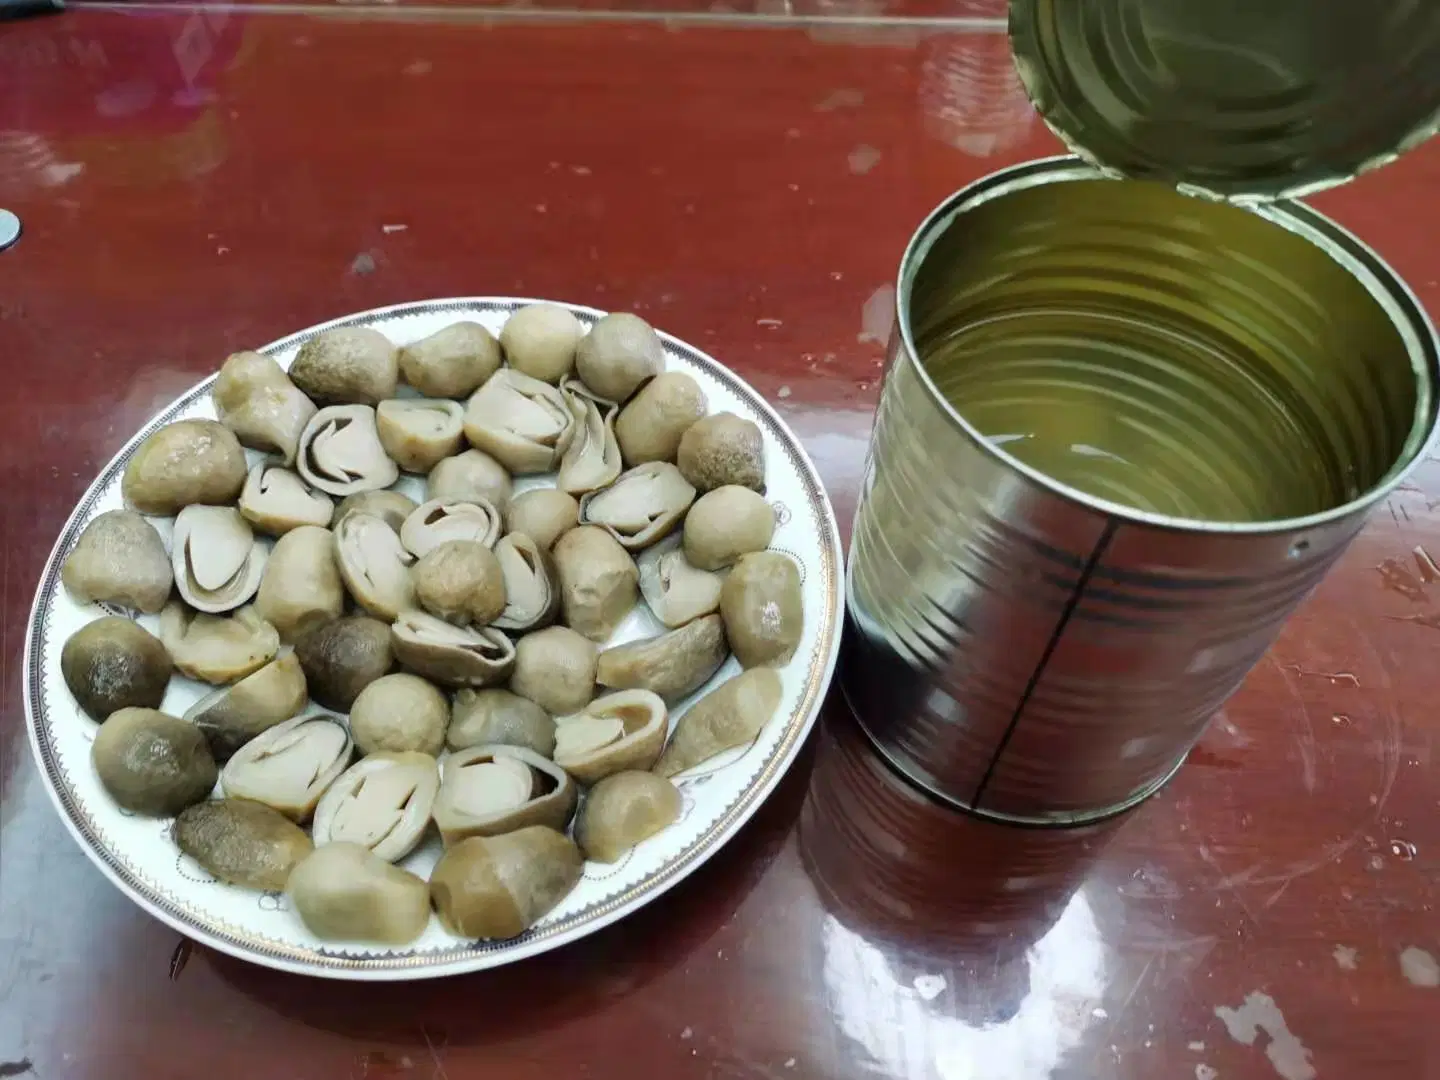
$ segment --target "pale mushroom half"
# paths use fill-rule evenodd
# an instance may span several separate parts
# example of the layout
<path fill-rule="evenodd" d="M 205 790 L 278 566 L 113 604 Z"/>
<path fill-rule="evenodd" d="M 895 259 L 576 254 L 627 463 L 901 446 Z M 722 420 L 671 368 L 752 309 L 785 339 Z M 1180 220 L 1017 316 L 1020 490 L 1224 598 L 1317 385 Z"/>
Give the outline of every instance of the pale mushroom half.
<path fill-rule="evenodd" d="M 309 489 L 300 476 L 286 468 L 262 462 L 255 465 L 250 471 L 238 502 L 239 511 L 244 518 L 261 531 L 278 536 L 304 525 L 326 527 L 331 523 L 335 503 L 326 495 Z"/>
<path fill-rule="evenodd" d="M 387 862 L 395 862 L 409 853 L 421 841 L 433 810 L 440 783 L 436 760 L 428 754 L 413 752 L 378 752 L 366 756 L 339 776 L 320 799 L 315 811 L 312 833 L 316 845 L 348 841 L 362 845 Z"/>
<path fill-rule="evenodd" d="M 254 737 L 298 714 L 308 703 L 307 683 L 299 662 L 293 653 L 286 653 L 233 685 L 217 689 L 196 701 L 184 715 L 185 720 L 194 724 L 204 733 L 216 760 L 223 762 Z"/>
<path fill-rule="evenodd" d="M 503 522 L 500 512 L 489 500 L 476 496 L 465 500 L 435 499 L 422 504 L 407 517 L 400 531 L 400 540 L 415 557 L 421 557 L 442 543 L 454 540 L 471 540 L 493 548 L 500 535 Z"/>
<path fill-rule="evenodd" d="M 234 682 L 261 668 L 277 654 L 280 644 L 278 631 L 250 606 L 242 607 L 226 617 L 198 612 L 177 601 L 171 601 L 160 614 L 159 635 L 176 668 L 187 677 L 218 685 Z"/>
<path fill-rule="evenodd" d="M 264 804 L 301 823 L 310 817 L 322 795 L 349 764 L 353 749 L 349 732 L 338 718 L 324 713 L 293 718 L 261 734 L 237 751 L 221 771 L 220 780 L 225 797 L 247 799 Z"/>
<path fill-rule="evenodd" d="M 175 583 L 182 598 L 199 611 L 213 613 L 229 611 L 247 602 L 259 588 L 267 556 L 266 548 L 256 541 L 250 526 L 235 508 L 194 504 L 182 509 L 175 520 L 171 554 Z"/>
<path fill-rule="evenodd" d="M 560 392 L 552 385 L 508 368 L 497 371 L 467 402 L 464 419 L 464 434 L 472 445 L 488 453 L 516 475 L 552 471 L 570 443 L 574 425 L 572 414 Z"/>
<path fill-rule="evenodd" d="M 347 589 L 361 607 L 378 618 L 393 620 L 404 610 L 413 606 L 413 590 L 409 569 L 415 558 L 403 547 L 399 537 L 380 516 L 366 512 L 354 512 L 346 515 L 334 529 L 336 561 Z"/>
<path fill-rule="evenodd" d="M 721 574 L 696 568 L 687 559 L 682 548 L 682 536 L 676 534 L 642 552 L 637 559 L 640 589 L 649 608 L 664 625 L 670 628 L 677 628 L 695 619 L 718 611 L 724 579 Z"/>
<path fill-rule="evenodd" d="M 645 548 L 663 538 L 675 529 L 696 497 L 696 490 L 681 474 L 676 466 L 667 462 L 652 462 L 640 465 L 620 475 L 613 483 L 584 497 L 581 502 L 580 523 L 605 527 L 627 550 L 636 551 Z"/>
<path fill-rule="evenodd" d="M 582 783 L 591 784 L 611 774 L 626 770 L 648 770 L 660 756 L 667 730 L 668 713 L 665 703 L 657 694 L 646 690 L 625 690 L 597 698 L 578 714 L 557 718 L 554 761 Z"/>
<path fill-rule="evenodd" d="M 509 676 L 515 661 L 515 647 L 507 636 L 491 627 L 475 628 L 460 627 L 420 611 L 412 610 L 401 614 L 391 627 L 392 648 L 395 657 L 405 668 L 448 687 L 483 687 L 501 682 Z"/>
<path fill-rule="evenodd" d="M 614 429 L 618 407 L 612 402 L 596 397 L 578 379 L 568 379 L 562 386 L 565 400 L 574 420 L 573 436 L 560 464 L 557 479 L 559 489 L 574 495 L 595 490 L 612 482 L 620 475 L 622 460 Z"/>
<path fill-rule="evenodd" d="M 300 474 L 310 483 L 328 494 L 340 496 L 384 488 L 395 482 L 399 474 L 397 465 L 386 453 L 378 435 L 375 409 L 364 405 L 339 405 L 322 409 L 310 420 L 301 436 L 297 464 Z"/>
<path fill-rule="evenodd" d="M 526 748 L 504 745 L 477 746 L 450 755 L 444 762 L 439 794 L 434 803 L 434 819 L 447 846 L 473 836 L 495 836 L 533 825 L 544 825 L 563 833 L 576 806 L 578 792 L 569 774 L 552 762 Z"/>
<path fill-rule="evenodd" d="M 377 433 L 384 449 L 405 471 L 427 473 L 441 460 L 458 452 L 462 442 L 462 424 L 464 411 L 460 403 L 450 400 L 398 398 L 381 402 L 376 409 Z"/>
<path fill-rule="evenodd" d="M 506 604 L 504 612 L 492 622 L 497 628 L 526 632 L 549 625 L 555 618 L 559 605 L 559 591 L 553 560 L 533 539 L 522 533 L 511 533 L 497 542 L 493 550 L 500 564 L 505 586 Z"/>

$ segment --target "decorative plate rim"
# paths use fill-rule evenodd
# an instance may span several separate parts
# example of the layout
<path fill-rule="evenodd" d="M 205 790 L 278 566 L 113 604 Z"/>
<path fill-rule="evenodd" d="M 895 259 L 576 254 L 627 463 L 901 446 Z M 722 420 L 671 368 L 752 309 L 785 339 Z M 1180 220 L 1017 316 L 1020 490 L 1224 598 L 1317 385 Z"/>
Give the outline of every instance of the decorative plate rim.
<path fill-rule="evenodd" d="M 64 824 L 90 860 L 134 903 L 181 934 L 239 959 L 298 974 L 347 980 L 388 981 L 450 976 L 499 966 L 535 956 L 600 930 L 660 896 L 697 869 L 744 826 L 789 769 L 817 717 L 837 663 L 840 641 L 843 579 L 840 532 L 832 506 L 814 464 L 799 439 L 768 402 L 749 383 L 709 355 L 670 334 L 656 330 L 669 350 L 706 372 L 753 409 L 788 452 L 821 525 L 821 574 L 824 591 L 824 618 L 798 705 L 768 760 L 709 828 L 652 874 L 624 891 L 504 942 L 477 942 L 453 949 L 367 954 L 306 948 L 237 930 L 222 920 L 199 917 L 182 902 L 137 877 L 101 839 L 92 817 L 74 798 L 50 740 L 42 667 L 50 601 L 57 594 L 60 565 L 98 496 L 146 437 L 206 396 L 216 377 L 213 373 L 182 393 L 144 424 L 100 470 L 68 516 L 47 559 L 37 587 L 26 628 L 22 685 L 29 742 L 48 794 Z M 606 313 L 584 305 L 529 298 L 491 296 L 439 298 L 393 304 L 335 318 L 274 341 L 256 351 L 272 356 L 297 346 L 325 330 L 447 311 L 508 310 L 533 302 L 559 303 L 589 325 Z"/>

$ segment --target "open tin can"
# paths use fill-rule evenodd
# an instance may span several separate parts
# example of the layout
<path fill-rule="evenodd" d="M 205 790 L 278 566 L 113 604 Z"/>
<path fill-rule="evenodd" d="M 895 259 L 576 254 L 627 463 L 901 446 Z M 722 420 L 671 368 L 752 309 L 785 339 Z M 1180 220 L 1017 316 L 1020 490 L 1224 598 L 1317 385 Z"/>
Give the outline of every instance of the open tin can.
<path fill-rule="evenodd" d="M 1021 78 L 1042 114 L 1078 155 L 1029 163 L 990 176 L 956 193 L 927 218 L 906 249 L 897 287 L 897 317 L 848 558 L 848 636 L 841 684 L 865 731 L 898 770 L 945 801 L 995 819 L 1028 824 L 1078 824 L 1124 811 L 1160 788 L 1301 602 L 1360 530 L 1367 515 L 1423 458 L 1436 433 L 1440 343 L 1416 297 L 1374 251 L 1293 196 L 1334 185 L 1424 140 L 1440 120 L 1440 5 L 1401 0 L 1202 5 L 1189 0 L 1016 0 L 1010 30 Z"/>

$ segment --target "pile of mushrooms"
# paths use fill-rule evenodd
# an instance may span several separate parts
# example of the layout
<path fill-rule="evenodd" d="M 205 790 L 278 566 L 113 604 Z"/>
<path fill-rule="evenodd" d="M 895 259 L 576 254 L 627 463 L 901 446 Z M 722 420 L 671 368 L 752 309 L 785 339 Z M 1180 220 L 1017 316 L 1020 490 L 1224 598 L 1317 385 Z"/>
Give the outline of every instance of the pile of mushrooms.
<path fill-rule="evenodd" d="M 331 329 L 306 340 L 288 371 L 255 351 L 229 357 L 212 389 L 217 420 L 184 420 L 161 427 L 134 450 L 122 478 L 126 507 L 96 516 L 66 558 L 61 579 L 75 600 L 129 610 L 93 620 L 64 643 L 60 669 L 81 711 L 98 724 L 92 759 L 102 786 L 124 810 L 173 819 L 177 846 L 223 883 L 288 893 L 302 922 L 321 939 L 403 945 L 424 933 L 433 910 L 448 931 L 464 938 L 506 939 L 523 933 L 557 906 L 578 882 L 586 859 L 612 863 L 678 819 L 683 803 L 674 778 L 754 740 L 779 707 L 782 675 L 804 632 L 800 572 L 789 556 L 768 549 L 776 523 L 766 498 L 763 436 L 755 423 L 726 412 L 710 415 L 702 387 L 684 371 L 665 371 L 663 344 L 644 319 L 617 312 L 586 329 L 566 308 L 538 303 L 514 313 L 497 339 L 479 323 L 461 322 L 400 348 L 369 327 Z M 161 711 L 174 671 L 213 687 L 180 717 Z M 655 636 L 611 645 L 616 630 L 643 603 L 665 629 Z M 445 849 L 426 880 L 399 865 L 433 834 Z M 672 716 L 734 656 L 741 670 Z M 426 476 L 424 502 L 393 489 L 403 472 Z M 169 547 L 148 516 L 174 516 Z"/>

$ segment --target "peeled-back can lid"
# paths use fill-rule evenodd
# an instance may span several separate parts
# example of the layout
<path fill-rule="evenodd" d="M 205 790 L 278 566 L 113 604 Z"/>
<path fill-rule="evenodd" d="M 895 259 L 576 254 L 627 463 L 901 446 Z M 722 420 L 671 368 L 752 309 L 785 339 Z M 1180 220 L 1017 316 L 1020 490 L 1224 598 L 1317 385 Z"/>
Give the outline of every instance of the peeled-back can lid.
<path fill-rule="evenodd" d="M 1019 75 L 1041 115 L 1072 150 L 1106 171 L 1123 176 L 1167 181 L 1185 189 L 1240 203 L 1299 196 L 1337 185 L 1390 161 L 1440 129 L 1440 0 L 1010 0 L 1010 35 Z"/>

